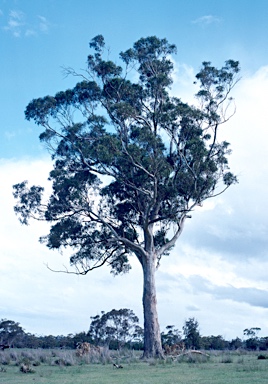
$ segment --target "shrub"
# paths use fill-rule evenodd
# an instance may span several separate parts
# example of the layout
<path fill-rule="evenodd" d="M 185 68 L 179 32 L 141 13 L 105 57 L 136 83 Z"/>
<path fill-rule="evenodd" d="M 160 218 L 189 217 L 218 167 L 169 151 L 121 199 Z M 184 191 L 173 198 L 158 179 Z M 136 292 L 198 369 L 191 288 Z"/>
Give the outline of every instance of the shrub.
<path fill-rule="evenodd" d="M 13 352 L 9 352 L 11 353 L 9 355 L 12 360 L 16 362 L 18 360 L 18 356 L 17 353 Z"/>
<path fill-rule="evenodd" d="M 0 361 L 2 365 L 9 365 L 11 363 L 11 359 L 10 356 L 2 356 Z"/>
<path fill-rule="evenodd" d="M 21 364 L 20 369 L 19 368 L 20 372 L 25 373 L 35 373 L 35 371 L 29 366 L 31 365 L 25 364 Z"/>
<path fill-rule="evenodd" d="M 71 366 L 73 365 L 70 360 L 68 360 L 63 358 L 59 358 L 55 360 L 54 363 L 55 365 L 64 366 Z"/>
<path fill-rule="evenodd" d="M 206 354 L 202 353 L 198 353 L 194 351 L 190 351 L 192 352 L 188 352 L 180 355 L 175 359 L 179 362 L 185 362 L 193 364 L 196 363 L 206 363 L 208 360 L 210 356 Z"/>
<path fill-rule="evenodd" d="M 227 356 L 223 356 L 221 362 L 222 363 L 228 363 L 226 364 L 230 363 L 233 363 L 233 360 L 231 356 L 229 355 Z"/>
<path fill-rule="evenodd" d="M 33 360 L 33 357 L 31 352 L 26 351 L 22 351 L 21 354 L 21 356 L 30 360 Z"/>

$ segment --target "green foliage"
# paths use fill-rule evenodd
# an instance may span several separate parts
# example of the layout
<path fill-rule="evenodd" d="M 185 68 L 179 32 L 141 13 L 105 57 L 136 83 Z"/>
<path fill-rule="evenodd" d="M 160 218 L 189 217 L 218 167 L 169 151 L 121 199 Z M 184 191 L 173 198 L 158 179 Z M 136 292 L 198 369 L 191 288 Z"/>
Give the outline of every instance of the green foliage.
<path fill-rule="evenodd" d="M 24 331 L 20 325 L 18 323 L 11 320 L 4 319 L 0 319 L 0 344 L 4 345 L 8 345 L 11 346 L 15 341 L 19 341 L 24 335 Z"/>
<path fill-rule="evenodd" d="M 246 345 L 247 349 L 252 350 L 257 350 L 260 346 L 261 343 L 259 338 L 257 336 L 258 332 L 262 329 L 258 327 L 253 327 L 248 329 L 249 328 L 244 329 L 243 334 L 249 338 L 246 341 Z"/>
<path fill-rule="evenodd" d="M 29 217 L 37 217 L 41 213 L 39 208 L 41 203 L 42 193 L 45 189 L 39 186 L 33 186 L 27 189 L 27 180 L 17 184 L 13 186 L 14 192 L 13 194 L 16 199 L 20 199 L 20 204 L 14 207 L 15 213 L 21 216 L 19 220 L 23 224 L 28 224 Z"/>
<path fill-rule="evenodd" d="M 48 202 L 42 202 L 43 188 L 38 186 L 28 187 L 26 181 L 14 186 L 14 196 L 18 201 L 15 210 L 24 225 L 33 217 L 51 222 L 50 233 L 41 239 L 51 250 L 66 247 L 72 248 L 71 265 L 75 266 L 77 272 L 84 274 L 107 263 L 114 274 L 126 272 L 130 269 L 129 256 L 135 254 L 143 265 L 148 253 L 154 254 L 158 260 L 172 249 L 190 212 L 205 200 L 222 192 L 238 180 L 229 170 L 227 156 L 231 153 L 227 141 L 218 142 L 218 129 L 230 116 L 226 114 L 231 102 L 229 95 L 237 80 L 238 62 L 229 59 L 221 69 L 214 68 L 210 62 L 205 62 L 196 77 L 201 89 L 196 95 L 200 105 L 195 108 L 168 94 L 172 83 L 173 64 L 170 55 L 176 53 L 176 46 L 154 36 L 142 38 L 135 43 L 132 48 L 120 53 L 121 66 L 110 60 L 105 59 L 106 46 L 103 36 L 97 35 L 89 44 L 92 53 L 88 54 L 87 69 L 80 82 L 72 89 L 59 92 L 54 96 L 47 96 L 30 101 L 25 111 L 25 117 L 45 129 L 39 137 L 51 150 L 54 167 L 50 174 L 53 190 Z M 171 226 L 176 229 L 174 235 L 170 235 Z M 67 69 L 68 73 L 79 75 L 71 69 Z M 136 72 L 139 80 L 134 82 Z"/>
<path fill-rule="evenodd" d="M 235 349 L 234 350 L 242 348 L 243 344 L 242 340 L 240 338 L 236 337 L 236 338 L 231 340 L 229 344 L 229 348 L 231 349 Z"/>
<path fill-rule="evenodd" d="M 261 329 L 262 328 L 257 327 L 253 327 L 249 329 L 248 328 L 244 329 L 243 334 L 248 337 L 252 338 L 256 338 L 258 333 Z"/>
<path fill-rule="evenodd" d="M 228 349 L 231 345 L 235 348 L 242 345 L 241 343 L 240 345 L 236 339 L 236 343 L 234 343 L 230 345 L 228 341 L 224 340 L 223 336 L 219 335 L 217 336 L 210 336 L 204 337 L 206 336 L 201 337 L 200 344 L 201 348 L 208 350 L 221 350 Z"/>
<path fill-rule="evenodd" d="M 181 336 L 181 332 L 177 329 L 176 329 L 174 325 L 170 325 L 166 326 L 166 332 L 162 332 L 161 335 L 162 345 L 166 345 L 170 346 L 175 345 L 181 342 L 182 338 Z"/>
<path fill-rule="evenodd" d="M 101 316 L 97 315 L 91 318 L 91 322 L 89 330 L 88 335 L 94 344 L 99 345 L 105 345 L 113 349 L 119 349 L 128 344 L 140 342 L 142 341 L 143 334 L 142 329 L 138 326 L 139 320 L 132 310 L 124 308 L 117 310 L 114 309 L 106 313 L 102 311 Z"/>
<path fill-rule="evenodd" d="M 183 327 L 183 332 L 185 337 L 184 341 L 186 346 L 186 348 L 195 349 L 199 349 L 201 344 L 201 336 L 199 330 L 199 325 L 198 321 L 194 318 L 189 318 L 189 319 L 185 321 L 185 323 Z"/>

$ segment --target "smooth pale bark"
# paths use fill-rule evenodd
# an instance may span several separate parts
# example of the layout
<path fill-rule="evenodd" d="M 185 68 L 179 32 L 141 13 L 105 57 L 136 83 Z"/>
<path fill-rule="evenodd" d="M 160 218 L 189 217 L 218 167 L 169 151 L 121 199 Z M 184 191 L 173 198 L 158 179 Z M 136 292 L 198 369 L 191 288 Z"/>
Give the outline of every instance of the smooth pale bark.
<path fill-rule="evenodd" d="M 144 282 L 143 291 L 143 299 L 144 321 L 144 358 L 155 357 L 162 358 L 163 356 L 159 323 L 158 321 L 157 306 L 156 292 L 155 279 L 155 273 L 156 269 L 153 255 L 150 255 L 147 259 L 142 265 L 143 269 Z"/>

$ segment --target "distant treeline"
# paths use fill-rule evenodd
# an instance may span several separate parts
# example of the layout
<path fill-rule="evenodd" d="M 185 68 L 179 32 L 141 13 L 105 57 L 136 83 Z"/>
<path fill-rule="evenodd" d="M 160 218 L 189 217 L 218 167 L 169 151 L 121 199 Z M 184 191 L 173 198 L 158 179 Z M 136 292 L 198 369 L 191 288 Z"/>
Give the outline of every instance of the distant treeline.
<path fill-rule="evenodd" d="M 122 309 L 116 310 L 114 309 L 109 312 L 103 312 L 99 315 L 92 317 L 88 332 L 82 332 L 74 334 L 53 336 L 54 335 L 43 336 L 31 334 L 24 331 L 20 324 L 10 320 L 4 319 L 0 320 L 0 346 L 6 346 L 18 348 L 36 348 L 49 349 L 53 348 L 68 349 L 75 349 L 79 343 L 86 342 L 96 346 L 106 346 L 110 349 L 116 349 L 126 348 L 138 350 L 143 350 L 143 330 L 139 325 L 139 318 L 129 309 Z M 234 350 L 238 349 L 259 350 L 268 350 L 268 337 L 258 337 L 257 335 L 261 328 L 250 328 L 243 331 L 245 339 L 236 338 L 229 341 L 224 339 L 222 335 L 214 336 L 202 336 L 199 331 L 199 322 L 194 318 L 189 318 L 185 323 L 181 331 L 177 330 L 174 325 L 168 325 L 165 330 L 161 335 L 162 339 L 162 343 L 165 348 L 178 345 L 182 345 L 186 348 L 194 349 L 215 350 Z"/>

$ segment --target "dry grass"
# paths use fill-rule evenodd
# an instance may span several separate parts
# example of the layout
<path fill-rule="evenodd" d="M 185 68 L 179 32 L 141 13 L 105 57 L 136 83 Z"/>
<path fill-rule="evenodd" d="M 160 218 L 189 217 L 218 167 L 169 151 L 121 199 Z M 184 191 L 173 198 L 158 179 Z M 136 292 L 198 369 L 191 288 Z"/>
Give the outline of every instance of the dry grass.
<path fill-rule="evenodd" d="M 87 384 L 174 384 L 179 382 L 185 384 L 256 384 L 267 383 L 268 359 L 258 360 L 258 353 L 232 352 L 210 352 L 210 357 L 205 359 L 205 355 L 189 354 L 180 359 L 175 360 L 170 358 L 163 360 L 153 360 L 141 361 L 139 353 L 129 351 L 113 352 L 105 350 L 98 354 L 94 353 L 78 358 L 74 350 L 11 350 L 0 353 L 0 384 L 22 384 L 32 382 L 46 384 L 74 384 Z M 122 369 L 115 368 L 113 364 L 122 365 Z"/>

